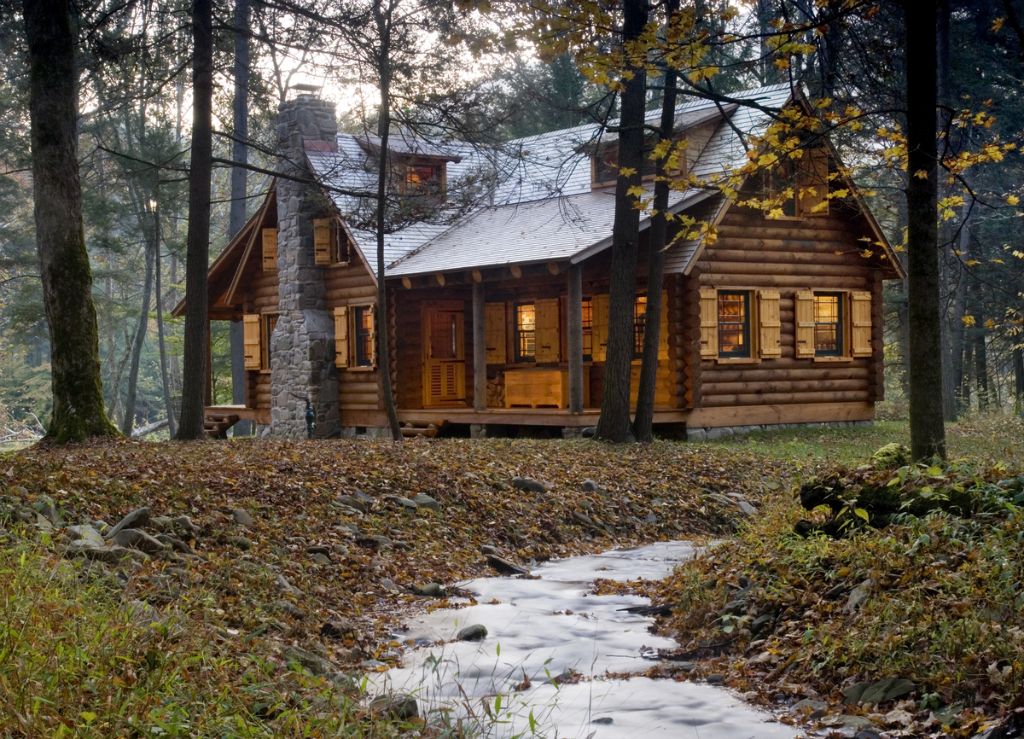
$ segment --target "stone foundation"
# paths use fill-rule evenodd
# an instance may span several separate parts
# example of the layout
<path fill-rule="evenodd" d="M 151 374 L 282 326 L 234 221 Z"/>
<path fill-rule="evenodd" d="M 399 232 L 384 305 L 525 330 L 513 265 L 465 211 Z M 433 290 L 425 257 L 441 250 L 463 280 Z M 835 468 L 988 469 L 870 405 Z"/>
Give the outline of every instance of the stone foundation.
<path fill-rule="evenodd" d="M 713 440 L 752 433 L 760 431 L 774 431 L 806 428 L 821 429 L 851 427 L 872 425 L 874 421 L 847 421 L 843 422 L 823 422 L 772 424 L 721 427 L 703 428 L 686 428 L 686 441 L 698 441 Z"/>

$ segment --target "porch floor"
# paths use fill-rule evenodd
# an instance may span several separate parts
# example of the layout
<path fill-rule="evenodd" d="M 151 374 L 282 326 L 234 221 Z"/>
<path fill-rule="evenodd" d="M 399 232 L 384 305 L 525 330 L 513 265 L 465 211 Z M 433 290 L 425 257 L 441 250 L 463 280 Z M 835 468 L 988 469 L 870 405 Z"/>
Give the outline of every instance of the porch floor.
<path fill-rule="evenodd" d="M 601 411 L 597 408 L 586 408 L 579 414 L 572 413 L 565 409 L 549 408 L 490 408 L 479 411 L 470 408 L 453 407 L 447 408 L 412 409 L 398 409 L 399 421 L 413 424 L 444 423 L 540 426 L 577 427 L 595 426 Z M 684 423 L 689 413 L 676 410 L 655 410 L 654 423 Z"/>

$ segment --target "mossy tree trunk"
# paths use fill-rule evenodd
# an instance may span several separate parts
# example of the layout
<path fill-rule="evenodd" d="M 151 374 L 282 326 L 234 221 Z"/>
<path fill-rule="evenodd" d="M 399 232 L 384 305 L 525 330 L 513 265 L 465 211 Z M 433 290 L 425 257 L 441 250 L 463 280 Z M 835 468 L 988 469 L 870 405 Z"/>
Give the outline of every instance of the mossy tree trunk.
<path fill-rule="evenodd" d="M 207 339 L 208 309 L 207 276 L 209 249 L 212 155 L 212 69 L 212 0 L 193 0 L 193 118 L 189 186 L 189 206 L 186 266 L 186 305 L 182 402 L 177 439 L 188 440 L 204 438 L 204 402 L 208 362 Z"/>
<path fill-rule="evenodd" d="M 68 0 L 25 0 L 23 7 L 30 73 L 30 119 L 36 239 L 50 341 L 53 412 L 44 441 L 62 443 L 118 434 L 105 413 L 101 383 L 96 313 L 91 295 L 92 278 L 83 229 L 77 143 L 77 78 L 75 39 Z"/>
<path fill-rule="evenodd" d="M 644 121 L 646 97 L 646 78 L 644 60 L 633 59 L 626 65 L 631 77 L 625 81 L 621 95 L 621 115 L 618 136 L 618 166 L 629 175 L 619 174 L 616 188 L 611 253 L 608 337 L 602 405 L 595 436 L 603 440 L 619 443 L 633 440 L 630 418 L 630 393 L 631 365 L 634 350 L 633 327 L 640 214 L 630 190 L 640 185 L 643 160 Z M 640 38 L 647 21 L 648 11 L 646 0 L 623 0 L 623 44 L 627 49 Z"/>

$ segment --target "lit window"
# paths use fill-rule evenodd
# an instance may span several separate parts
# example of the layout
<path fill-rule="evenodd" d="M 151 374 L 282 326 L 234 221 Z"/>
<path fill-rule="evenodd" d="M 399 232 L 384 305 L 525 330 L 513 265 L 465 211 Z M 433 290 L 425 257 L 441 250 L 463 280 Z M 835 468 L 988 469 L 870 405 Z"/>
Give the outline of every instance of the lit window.
<path fill-rule="evenodd" d="M 591 298 L 583 298 L 582 303 L 582 350 L 583 358 L 586 362 L 592 360 L 593 354 L 593 303 Z"/>
<path fill-rule="evenodd" d="M 746 291 L 719 291 L 717 296 L 718 316 L 718 344 L 719 356 L 726 357 L 747 357 L 751 356 L 750 347 L 750 293 Z"/>
<path fill-rule="evenodd" d="M 814 293 L 814 347 L 816 356 L 841 356 L 843 352 L 843 302 L 841 293 Z"/>
<path fill-rule="evenodd" d="M 643 352 L 647 307 L 647 295 L 638 295 L 635 300 L 634 307 L 634 318 L 633 322 L 634 328 L 634 357 L 641 357 Z"/>
<path fill-rule="evenodd" d="M 410 163 L 405 166 L 405 192 L 409 195 L 443 195 L 444 165 L 432 163 Z"/>
<path fill-rule="evenodd" d="M 375 357 L 374 332 L 374 315 L 373 306 L 357 306 L 353 308 L 354 338 L 354 366 L 365 367 L 373 366 Z"/>
<path fill-rule="evenodd" d="M 515 332 L 516 362 L 530 362 L 535 361 L 536 343 L 536 311 L 534 303 L 524 303 L 515 305 Z"/>

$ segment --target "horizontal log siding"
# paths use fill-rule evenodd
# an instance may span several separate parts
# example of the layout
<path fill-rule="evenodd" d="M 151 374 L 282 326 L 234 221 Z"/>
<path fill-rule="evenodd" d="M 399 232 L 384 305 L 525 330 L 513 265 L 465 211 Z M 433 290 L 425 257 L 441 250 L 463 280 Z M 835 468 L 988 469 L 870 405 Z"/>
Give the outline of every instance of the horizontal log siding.
<path fill-rule="evenodd" d="M 253 259 L 250 263 L 239 287 L 243 294 L 244 313 L 272 313 L 278 310 L 278 276 L 276 271 L 263 271 L 259 266 L 259 260 Z M 246 371 L 246 394 L 245 405 L 263 412 L 269 415 L 271 407 L 271 375 L 269 369 L 265 371 Z"/>
<path fill-rule="evenodd" d="M 839 216 L 788 220 L 770 220 L 748 210 L 733 208 L 718 227 L 718 240 L 706 249 L 690 278 L 688 293 L 697 293 L 700 286 L 745 289 L 772 288 L 780 290 L 781 357 L 740 364 L 701 360 L 699 377 L 687 380 L 696 390 L 696 407 L 708 409 L 761 406 L 792 407 L 788 415 L 795 419 L 806 405 L 808 417 L 819 418 L 822 404 L 870 404 L 880 397 L 882 360 L 881 281 L 877 268 L 860 254 L 859 230 Z M 799 289 L 872 290 L 874 303 L 873 328 L 874 357 L 833 362 L 795 359 L 794 292 Z M 699 307 L 687 303 L 680 338 L 694 344 L 699 333 Z"/>
<path fill-rule="evenodd" d="M 382 407 L 379 389 L 379 372 L 364 368 L 337 368 L 338 381 L 340 424 L 344 427 L 365 426 L 366 411 L 377 411 Z M 335 307 L 376 303 L 376 285 L 369 271 L 360 259 L 354 259 L 349 265 L 332 265 L 323 268 L 327 311 L 332 317 Z"/>

